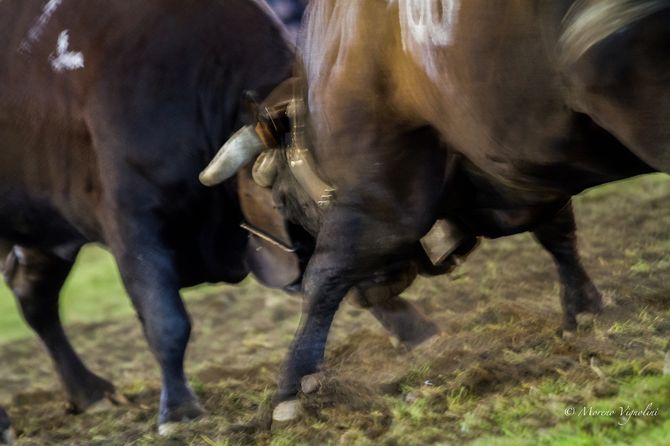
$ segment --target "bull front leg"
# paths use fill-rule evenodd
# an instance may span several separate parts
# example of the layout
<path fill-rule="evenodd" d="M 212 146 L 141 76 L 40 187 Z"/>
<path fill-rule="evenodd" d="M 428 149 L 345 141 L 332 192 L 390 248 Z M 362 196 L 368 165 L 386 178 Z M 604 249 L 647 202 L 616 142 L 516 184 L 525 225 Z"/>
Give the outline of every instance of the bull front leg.
<path fill-rule="evenodd" d="M 299 405 L 296 399 L 303 377 L 317 373 L 322 365 L 329 331 L 336 312 L 346 294 L 355 286 L 369 279 L 375 271 L 386 270 L 395 263 L 401 264 L 402 251 L 411 252 L 420 237 L 420 232 L 401 228 L 394 222 L 383 222 L 360 213 L 346 211 L 339 213 L 333 212 L 324 223 L 319 234 L 315 252 L 310 261 L 304 276 L 304 302 L 300 325 L 295 336 L 283 368 L 274 402 L 276 406 L 273 415 L 273 421 L 288 421 L 299 417 Z M 403 327 L 396 325 L 397 321 L 385 321 L 393 330 L 402 331 Z"/>
<path fill-rule="evenodd" d="M 160 367 L 162 375 L 162 385 L 158 421 L 159 434 L 168 435 L 175 429 L 175 423 L 190 421 L 202 415 L 204 411 L 187 381 L 184 369 L 184 358 L 191 331 L 191 322 L 179 292 L 179 278 L 172 252 L 160 237 L 160 224 L 154 217 L 141 214 L 115 214 L 106 220 L 108 225 L 106 229 L 109 245 L 117 262 L 123 282 L 142 323 L 144 333 L 152 352 Z"/>
<path fill-rule="evenodd" d="M 333 256 L 316 253 L 312 259 L 305 275 L 304 284 L 304 302 L 300 324 L 291 346 L 280 377 L 277 395 L 275 399 L 278 403 L 293 399 L 297 395 L 302 377 L 315 373 L 319 370 L 323 360 L 328 334 L 337 309 L 345 296 L 354 283 L 343 275 L 340 262 L 334 261 Z"/>
<path fill-rule="evenodd" d="M 552 256 L 558 270 L 561 287 L 561 300 L 563 311 L 563 331 L 574 332 L 577 327 L 576 315 L 585 312 L 596 314 L 602 310 L 602 296 L 581 264 L 577 246 L 576 225 L 571 202 L 568 202 L 552 219 L 537 227 L 532 232 L 538 241 Z"/>

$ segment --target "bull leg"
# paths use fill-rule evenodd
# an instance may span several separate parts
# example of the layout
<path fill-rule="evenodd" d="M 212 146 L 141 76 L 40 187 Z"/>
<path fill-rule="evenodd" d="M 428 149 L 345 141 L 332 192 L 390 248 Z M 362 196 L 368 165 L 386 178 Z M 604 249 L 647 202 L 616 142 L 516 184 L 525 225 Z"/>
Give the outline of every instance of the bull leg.
<path fill-rule="evenodd" d="M 38 335 L 48 351 L 54 363 L 73 411 L 82 412 L 94 404 L 106 398 L 116 401 L 115 388 L 111 383 L 99 377 L 87 368 L 72 347 L 64 331 L 59 315 L 59 296 L 60 290 L 75 261 L 63 259 L 34 249 L 27 249 L 15 246 L 7 257 L 4 266 L 5 279 L 15 295 L 24 318 L 30 326 Z"/>
<path fill-rule="evenodd" d="M 371 313 L 391 335 L 393 343 L 397 342 L 407 349 L 413 349 L 434 336 L 439 332 L 437 325 L 427 317 L 410 302 L 399 296 L 373 305 L 370 309 Z"/>
<path fill-rule="evenodd" d="M 0 444 L 8 445 L 13 443 L 15 439 L 15 434 L 13 429 L 11 425 L 9 417 L 4 409 L 0 406 Z"/>
<path fill-rule="evenodd" d="M 298 391 L 302 377 L 315 373 L 319 370 L 323 360 L 328 334 L 335 314 L 341 302 L 354 283 L 343 279 L 338 268 L 328 267 L 329 262 L 324 260 L 324 256 L 317 253 L 312 259 L 305 276 L 304 287 L 305 298 L 300 325 L 289 351 L 279 382 L 279 387 L 275 402 L 281 402 L 293 399 Z"/>
<path fill-rule="evenodd" d="M 290 349 L 280 377 L 278 390 L 275 400 L 277 404 L 273 414 L 274 421 L 282 421 L 297 418 L 296 405 L 293 401 L 298 392 L 303 377 L 318 372 L 323 361 L 328 334 L 335 314 L 343 298 L 351 288 L 371 276 L 371 272 L 381 269 L 387 269 L 396 257 L 391 255 L 406 247 L 409 253 L 422 234 L 409 232 L 405 227 L 399 228 L 392 223 L 383 223 L 362 214 L 338 213 L 334 211 L 324 223 L 319 234 L 315 252 L 310 261 L 304 276 L 304 303 L 300 325 Z M 356 233 L 348 233 L 346 238 L 339 233 L 343 227 L 357 229 Z M 382 239 L 389 243 L 378 243 Z"/>
<path fill-rule="evenodd" d="M 179 281 L 172 255 L 159 238 L 159 227 L 149 219 L 139 220 L 125 216 L 120 216 L 124 221 L 116 221 L 116 226 L 110 229 L 109 237 L 117 242 L 109 244 L 117 261 L 124 284 L 134 306 L 142 323 L 145 336 L 162 372 L 162 387 L 158 422 L 160 434 L 169 434 L 172 423 L 192 420 L 203 414 L 203 410 L 187 381 L 183 366 L 185 352 L 191 332 L 191 322 L 179 293 Z"/>
<path fill-rule="evenodd" d="M 367 309 L 388 332 L 394 345 L 400 345 L 409 350 L 413 349 L 435 335 L 439 332 L 437 325 L 427 317 L 409 301 L 403 298 L 396 293 L 379 299 L 370 297 L 366 291 L 357 287 L 354 291 L 352 297 L 355 304 Z"/>
<path fill-rule="evenodd" d="M 577 248 L 576 235 L 576 226 L 570 201 L 552 220 L 537 227 L 532 233 L 539 242 L 552 256 L 557 266 L 561 285 L 561 301 L 563 309 L 563 330 L 573 331 L 577 328 L 576 314 L 583 312 L 599 313 L 602 308 L 602 297 L 581 264 Z"/>

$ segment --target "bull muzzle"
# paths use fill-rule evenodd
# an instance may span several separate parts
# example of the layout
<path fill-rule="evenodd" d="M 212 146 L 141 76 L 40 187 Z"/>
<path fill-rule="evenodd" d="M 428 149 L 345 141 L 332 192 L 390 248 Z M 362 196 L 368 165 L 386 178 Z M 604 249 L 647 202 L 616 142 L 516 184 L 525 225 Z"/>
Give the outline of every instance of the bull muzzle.
<path fill-rule="evenodd" d="M 253 126 L 245 126 L 236 132 L 221 148 L 215 157 L 199 176 L 200 182 L 207 186 L 214 186 L 234 176 L 239 169 L 251 161 L 257 155 L 262 152 L 264 148 L 264 144 L 257 134 Z"/>

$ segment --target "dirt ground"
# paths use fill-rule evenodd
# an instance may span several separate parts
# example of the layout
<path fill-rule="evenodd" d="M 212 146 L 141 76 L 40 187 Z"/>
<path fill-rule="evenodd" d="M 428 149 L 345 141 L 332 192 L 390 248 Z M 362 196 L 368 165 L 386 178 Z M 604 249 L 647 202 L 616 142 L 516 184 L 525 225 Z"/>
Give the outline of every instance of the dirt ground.
<path fill-rule="evenodd" d="M 116 445 L 341 444 L 561 444 L 670 444 L 670 379 L 662 376 L 665 351 L 670 332 L 670 182 L 657 175 L 591 192 L 578 200 L 576 207 L 583 262 L 607 301 L 603 315 L 581 321 L 577 335 L 567 340 L 556 335 L 560 322 L 559 289 L 556 271 L 548 255 L 527 234 L 483 243 L 451 276 L 418 280 L 406 294 L 440 325 L 442 332 L 435 343 L 411 353 L 395 349 L 380 326 L 364 311 L 346 303 L 339 311 L 329 343 L 325 379 L 317 395 L 301 396 L 306 414 L 298 423 L 264 432 L 236 428 L 263 411 L 274 386 L 279 367 L 298 322 L 300 299 L 265 289 L 253 282 L 208 293 L 187 302 L 195 327 L 187 358 L 188 374 L 209 415 L 166 439 L 154 434 L 159 390 L 158 371 L 142 337 L 138 321 L 133 318 L 69 327 L 73 342 L 92 369 L 115 382 L 131 403 L 99 414 L 66 415 L 64 400 L 48 357 L 35 339 L 0 346 L 0 403 L 7 405 L 23 445 Z M 634 414 L 622 425 L 618 407 L 644 409 L 651 402 L 657 414 Z M 579 411 L 593 407 L 617 411 L 611 416 Z"/>

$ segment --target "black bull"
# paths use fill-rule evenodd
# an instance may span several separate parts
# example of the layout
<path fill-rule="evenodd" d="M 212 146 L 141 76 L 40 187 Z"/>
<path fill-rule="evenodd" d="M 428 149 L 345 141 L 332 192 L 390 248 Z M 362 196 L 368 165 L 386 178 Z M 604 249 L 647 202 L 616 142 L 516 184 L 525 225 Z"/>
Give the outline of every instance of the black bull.
<path fill-rule="evenodd" d="M 58 295 L 81 246 L 93 241 L 107 245 L 115 258 L 125 286 L 140 317 L 146 336 L 163 374 L 159 424 L 193 418 L 202 410 L 184 375 L 183 360 L 191 326 L 178 289 L 203 282 L 238 282 L 248 274 L 247 233 L 238 226 L 242 218 L 234 181 L 210 190 L 197 183 L 197 174 L 242 120 L 241 93 L 249 89 L 265 94 L 290 75 L 294 50 L 285 42 L 283 27 L 268 15 L 261 3 L 243 0 L 185 2 L 181 0 L 110 1 L 86 0 L 0 0 L 0 257 L 0 265 L 28 323 L 42 339 L 54 361 L 73 409 L 79 412 L 104 399 L 120 400 L 112 384 L 89 371 L 70 345 L 58 317 Z M 6 413 L 0 410 L 0 436 L 7 429 Z"/>
<path fill-rule="evenodd" d="M 309 4 L 300 46 L 302 86 L 295 87 L 295 100 L 282 106 L 292 120 L 291 131 L 274 132 L 263 116 L 244 147 L 279 144 L 281 150 L 265 151 L 255 165 L 260 183 L 273 185 L 273 194 L 286 215 L 318 236 L 303 282 L 306 302 L 299 331 L 290 350 L 279 385 L 278 402 L 293 399 L 303 376 L 316 372 L 322 362 L 329 328 L 340 302 L 350 288 L 410 267 L 418 243 L 437 219 L 448 219 L 468 235 L 500 236 L 530 229 L 547 233 L 559 245 L 548 246 L 559 263 L 573 255 L 574 241 L 570 241 L 573 223 L 568 204 L 571 196 L 595 185 L 653 171 L 670 172 L 670 7 L 668 0 L 607 0 L 496 2 L 485 0 L 374 0 L 363 2 L 325 0 Z M 206 182 L 223 179 L 215 174 L 221 164 L 231 171 L 241 162 L 238 154 L 223 150 L 202 176 Z M 559 267 L 562 277 L 571 273 Z"/>
<path fill-rule="evenodd" d="M 163 374 L 159 424 L 190 419 L 202 412 L 184 377 L 183 357 L 190 333 L 190 322 L 179 295 L 179 288 L 205 282 L 238 282 L 251 271 L 266 284 L 283 287 L 300 278 L 300 264 L 272 245 L 251 237 L 238 226 L 243 217 L 263 222 L 277 217 L 269 192 L 252 183 L 247 172 L 211 191 L 198 183 L 197 174 L 236 127 L 242 122 L 246 107 L 242 92 L 252 90 L 264 95 L 289 76 L 294 56 L 280 28 L 257 2 L 245 0 L 205 1 L 196 5 L 179 1 L 113 2 L 1 0 L 0 6 L 0 269 L 18 301 L 25 319 L 41 338 L 54 361 L 72 410 L 79 413 L 100 402 L 124 400 L 111 383 L 90 371 L 71 347 L 58 316 L 59 293 L 83 244 L 97 241 L 110 247 Z M 372 303 L 371 311 L 395 337 L 406 343 L 417 343 L 436 332 L 434 327 L 406 301 Z M 0 408 L 0 443 L 13 437 L 6 413 Z M 314 242 L 294 227 L 307 245 Z M 277 222 L 278 231 L 288 230 L 283 221 Z"/>

